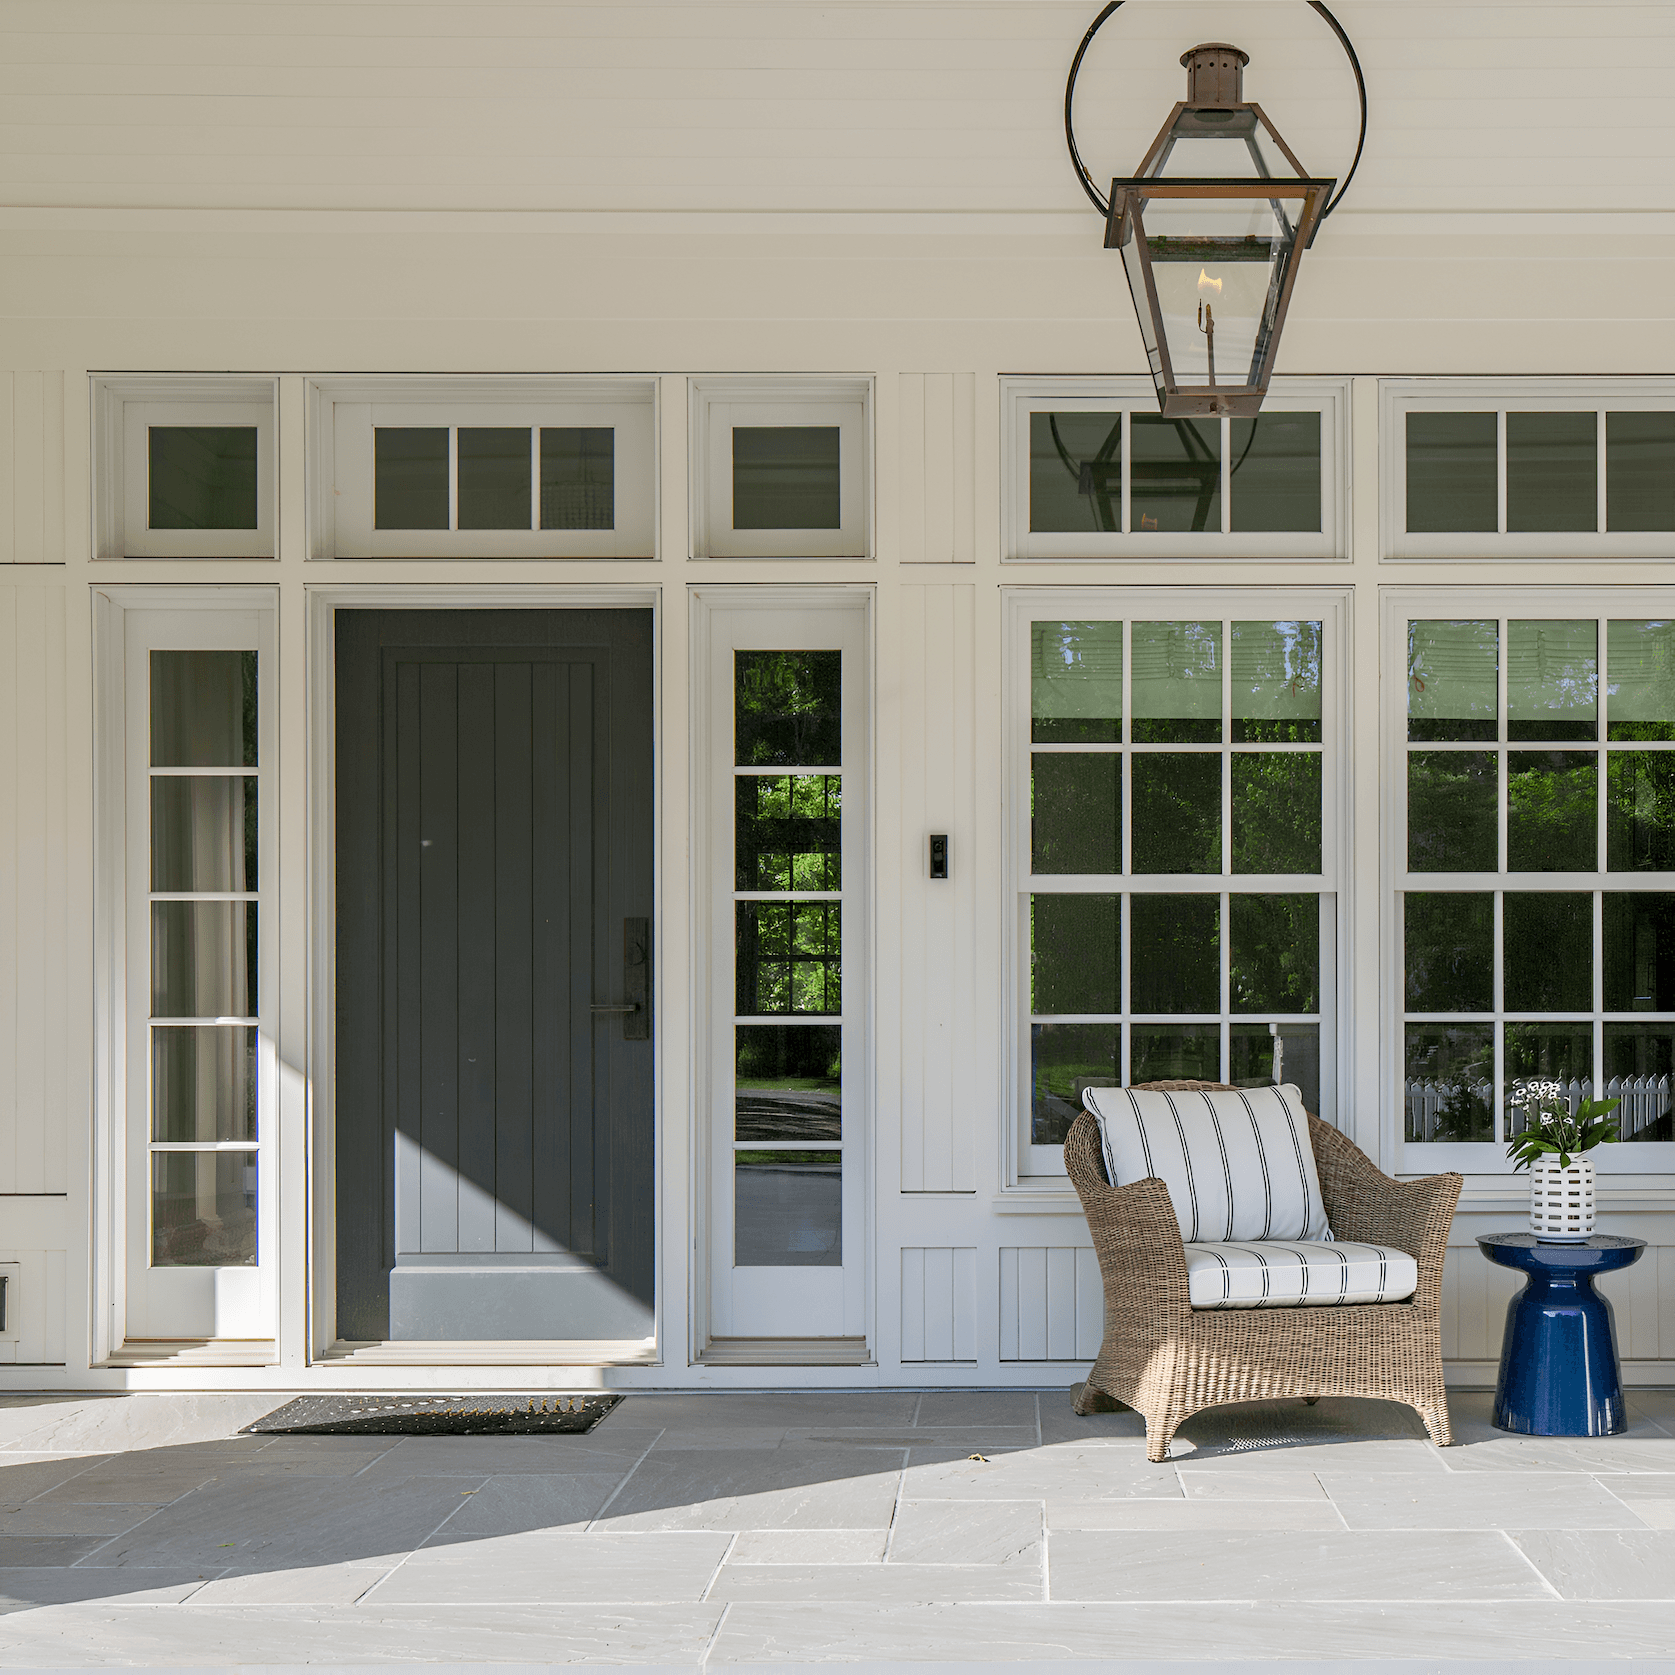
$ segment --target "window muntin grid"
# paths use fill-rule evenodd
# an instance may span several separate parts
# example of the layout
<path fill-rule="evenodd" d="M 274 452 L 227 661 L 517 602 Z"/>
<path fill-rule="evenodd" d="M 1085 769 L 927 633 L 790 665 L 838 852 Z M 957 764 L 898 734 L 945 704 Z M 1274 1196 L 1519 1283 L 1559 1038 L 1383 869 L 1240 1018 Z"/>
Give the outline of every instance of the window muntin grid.
<path fill-rule="evenodd" d="M 1410 1144 L 1501 1144 L 1523 1124 L 1508 1092 L 1531 1076 L 1561 1081 L 1575 1101 L 1596 1089 L 1619 1097 L 1624 1141 L 1669 1142 L 1675 1066 L 1675 632 L 1675 619 L 1581 616 L 1484 615 L 1409 619 L 1404 855 L 1397 928 L 1402 942 L 1402 1131 Z"/>

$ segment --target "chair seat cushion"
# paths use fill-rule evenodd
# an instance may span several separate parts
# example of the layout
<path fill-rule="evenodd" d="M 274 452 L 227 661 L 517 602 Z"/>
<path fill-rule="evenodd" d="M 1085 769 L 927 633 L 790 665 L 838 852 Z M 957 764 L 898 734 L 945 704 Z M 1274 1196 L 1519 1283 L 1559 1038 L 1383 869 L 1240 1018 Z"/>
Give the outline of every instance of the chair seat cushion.
<path fill-rule="evenodd" d="M 1305 1110 L 1298 1087 L 1286 1086 L 1218 1091 L 1167 1091 L 1131 1088 L 1088 1088 L 1082 1098 L 1098 1123 L 1108 1179 L 1116 1186 L 1158 1176 L 1167 1186 L 1185 1243 L 1218 1240 L 1322 1240 L 1330 1237 Z"/>
<path fill-rule="evenodd" d="M 1303 1241 L 1186 1242 L 1190 1304 L 1195 1309 L 1255 1308 L 1306 1305 L 1342 1305 L 1402 1301 L 1412 1296 L 1417 1286 L 1417 1265 L 1413 1256 L 1392 1248 L 1359 1243 Z"/>

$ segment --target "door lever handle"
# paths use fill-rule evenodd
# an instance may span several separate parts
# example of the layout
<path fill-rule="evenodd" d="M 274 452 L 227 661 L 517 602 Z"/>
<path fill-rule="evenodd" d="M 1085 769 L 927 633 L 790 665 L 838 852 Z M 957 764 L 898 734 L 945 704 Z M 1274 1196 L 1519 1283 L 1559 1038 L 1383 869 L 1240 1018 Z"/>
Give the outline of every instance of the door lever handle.
<path fill-rule="evenodd" d="M 630 1014 L 638 1012 L 640 1008 L 639 1003 L 627 1003 L 623 1004 L 592 1004 L 589 1010 L 595 1014 Z"/>

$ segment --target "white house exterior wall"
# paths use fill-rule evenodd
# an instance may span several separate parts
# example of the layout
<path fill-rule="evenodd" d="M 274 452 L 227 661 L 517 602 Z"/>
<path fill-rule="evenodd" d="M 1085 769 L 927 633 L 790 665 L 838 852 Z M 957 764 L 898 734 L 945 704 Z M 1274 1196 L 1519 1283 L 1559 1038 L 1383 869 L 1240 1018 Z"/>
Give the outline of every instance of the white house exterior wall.
<path fill-rule="evenodd" d="M 1000 531 L 1002 375 L 1136 375 L 1145 362 L 1124 284 L 1063 154 L 1062 82 L 1093 0 L 429 7 L 36 0 L 7 8 L 0 76 L 9 108 L 0 225 L 0 917 L 0 1272 L 15 1272 L 16 1335 L 0 1338 L 0 1388 L 477 1387 L 1069 1384 L 1098 1344 L 1098 1280 L 1073 1194 L 1007 1190 L 1002 735 L 1003 589 L 1050 586 L 1335 587 L 1350 598 L 1350 809 L 1339 1004 L 1351 1022 L 1339 1089 L 1343 1126 L 1388 1167 L 1398 1140 L 1384 1005 L 1379 704 L 1381 588 L 1430 585 L 1675 584 L 1669 561 L 1380 561 L 1380 378 L 1603 378 L 1675 373 L 1675 108 L 1662 94 L 1675 61 L 1675 7 L 1339 0 L 1366 72 L 1372 119 L 1361 173 L 1304 264 L 1279 357 L 1280 375 L 1349 381 L 1349 553 L 1342 561 L 1005 562 Z M 371 1365 L 331 1358 L 330 1209 L 317 1091 L 322 1002 L 314 599 L 348 588 L 557 605 L 602 588 L 656 603 L 659 623 L 659 1347 L 655 1365 Z M 691 975 L 699 964 L 690 843 L 689 588 L 762 583 L 870 586 L 875 627 L 875 1038 L 870 1366 L 779 1369 L 696 1362 Z M 116 589 L 218 586 L 272 589 L 279 603 L 280 1335 L 268 1365 L 226 1356 L 112 1364 L 105 1155 L 109 972 L 97 942 L 96 617 Z M 539 373 L 648 375 L 658 382 L 659 558 L 642 561 L 310 560 L 309 377 Z M 93 378 L 106 373 L 278 374 L 279 552 L 273 561 L 93 560 Z M 855 376 L 873 381 L 873 559 L 689 560 L 688 380 L 714 374 Z M 1103 31 L 1081 80 L 1078 135 L 1096 175 L 1127 172 L 1177 93 L 1184 47 L 1227 38 L 1251 52 L 1247 87 L 1318 171 L 1343 173 L 1355 140 L 1354 88 L 1338 45 L 1303 3 L 1131 0 Z M 1630 1380 L 1675 1380 L 1675 1174 L 1606 1178 L 1601 1226 L 1653 1245 L 1639 1266 L 1608 1279 Z M 1492 1378 L 1509 1275 L 1481 1261 L 1474 1235 L 1520 1221 L 1524 1184 L 1503 1173 L 1469 1180 L 1446 1281 L 1445 1350 L 1460 1381 Z M 926 833 L 950 833 L 954 876 L 933 884 L 923 865 Z"/>

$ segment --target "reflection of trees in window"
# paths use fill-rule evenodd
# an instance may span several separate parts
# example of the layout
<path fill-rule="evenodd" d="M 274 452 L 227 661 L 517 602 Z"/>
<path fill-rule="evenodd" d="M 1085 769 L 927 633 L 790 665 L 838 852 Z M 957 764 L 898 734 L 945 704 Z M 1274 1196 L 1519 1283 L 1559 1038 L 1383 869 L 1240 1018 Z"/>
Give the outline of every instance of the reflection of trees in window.
<path fill-rule="evenodd" d="M 841 760 L 841 651 L 739 651 L 735 653 L 735 711 L 736 761 L 741 765 L 838 766 Z"/>

